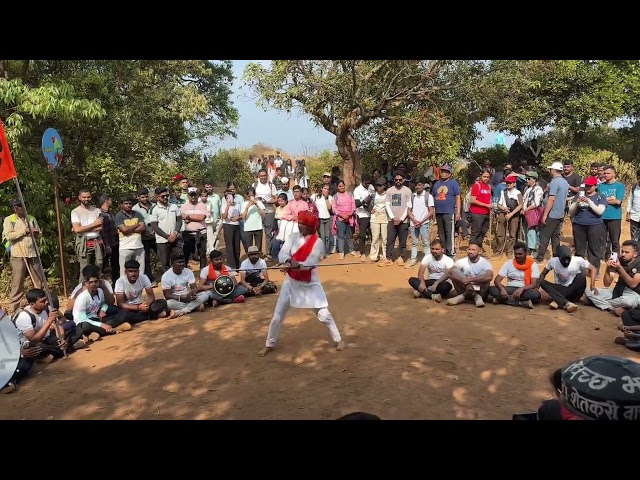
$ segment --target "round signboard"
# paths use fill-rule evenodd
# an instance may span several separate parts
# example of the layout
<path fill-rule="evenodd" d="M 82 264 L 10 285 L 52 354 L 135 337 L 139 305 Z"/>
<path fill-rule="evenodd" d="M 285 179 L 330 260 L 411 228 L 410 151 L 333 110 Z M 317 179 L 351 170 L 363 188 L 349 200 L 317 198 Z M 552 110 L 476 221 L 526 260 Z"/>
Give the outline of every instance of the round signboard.
<path fill-rule="evenodd" d="M 62 163 L 64 154 L 62 141 L 60 136 L 56 130 L 52 128 L 48 128 L 44 133 L 42 139 L 42 149 L 46 160 L 50 168 L 54 169 Z"/>

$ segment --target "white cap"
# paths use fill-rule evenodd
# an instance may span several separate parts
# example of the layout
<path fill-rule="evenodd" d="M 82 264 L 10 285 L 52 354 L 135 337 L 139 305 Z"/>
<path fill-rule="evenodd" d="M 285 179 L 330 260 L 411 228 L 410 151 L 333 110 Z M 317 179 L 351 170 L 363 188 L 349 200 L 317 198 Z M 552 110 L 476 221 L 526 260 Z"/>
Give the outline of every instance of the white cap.
<path fill-rule="evenodd" d="M 281 179 L 280 179 L 282 183 L 286 183 L 289 182 L 289 178 L 285 177 L 281 177 Z"/>
<path fill-rule="evenodd" d="M 189 186 L 188 191 L 189 194 L 193 193 L 197 193 L 197 191 L 198 191 L 196 187 L 190 187 Z"/>
<path fill-rule="evenodd" d="M 549 168 L 550 170 L 554 170 L 563 171 L 563 164 L 559 162 L 554 162 Z"/>

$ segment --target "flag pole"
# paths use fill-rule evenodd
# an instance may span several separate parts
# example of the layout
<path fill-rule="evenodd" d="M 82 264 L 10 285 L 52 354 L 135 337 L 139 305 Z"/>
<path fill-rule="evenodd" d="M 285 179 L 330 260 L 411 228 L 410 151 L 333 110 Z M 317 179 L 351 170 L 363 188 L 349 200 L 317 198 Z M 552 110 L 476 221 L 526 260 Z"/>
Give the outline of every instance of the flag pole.
<path fill-rule="evenodd" d="M 31 224 L 24 199 L 17 176 L 14 176 L 13 180 L 16 187 L 19 200 L 24 213 L 31 240 L 36 253 L 36 255 L 43 273 L 42 286 L 48 298 L 49 303 L 51 307 L 57 310 L 59 309 L 59 305 L 54 304 L 52 292 L 47 280 L 40 254 L 40 251 Z M 59 341 L 64 341 L 64 333 L 57 319 L 54 323 L 55 330 Z M 66 347 L 63 350 L 64 357 L 67 357 L 67 352 Z"/>
<path fill-rule="evenodd" d="M 55 198 L 54 200 L 56 215 L 58 230 L 58 240 L 61 269 L 61 274 L 65 298 L 68 297 L 67 291 L 66 268 L 64 256 L 64 246 L 63 233 L 59 202 L 59 185 L 56 171 L 54 168 L 53 173 L 54 192 Z"/>

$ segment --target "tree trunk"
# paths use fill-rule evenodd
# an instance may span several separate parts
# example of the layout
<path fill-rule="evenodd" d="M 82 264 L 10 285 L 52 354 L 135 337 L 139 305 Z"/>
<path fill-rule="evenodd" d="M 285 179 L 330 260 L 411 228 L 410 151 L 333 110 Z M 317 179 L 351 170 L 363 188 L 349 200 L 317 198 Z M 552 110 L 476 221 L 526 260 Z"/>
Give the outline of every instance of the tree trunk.
<path fill-rule="evenodd" d="M 336 136 L 336 143 L 338 151 L 344 161 L 343 170 L 343 179 L 347 189 L 352 190 L 358 183 L 358 181 L 362 173 L 361 159 L 357 148 L 357 142 L 348 129 L 347 131 Z"/>

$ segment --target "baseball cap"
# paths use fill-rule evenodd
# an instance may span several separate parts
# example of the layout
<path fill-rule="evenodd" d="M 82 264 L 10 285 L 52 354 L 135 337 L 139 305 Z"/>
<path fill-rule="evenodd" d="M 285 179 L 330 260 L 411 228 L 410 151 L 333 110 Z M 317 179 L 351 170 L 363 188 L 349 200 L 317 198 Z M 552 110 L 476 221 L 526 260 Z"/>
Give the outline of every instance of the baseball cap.
<path fill-rule="evenodd" d="M 586 186 L 590 186 L 597 185 L 598 183 L 598 178 L 594 176 L 590 176 L 586 178 L 585 177 L 584 184 Z"/>
<path fill-rule="evenodd" d="M 287 177 L 281 177 L 281 179 L 280 179 L 282 183 L 286 183 L 289 182 L 289 178 Z"/>
<path fill-rule="evenodd" d="M 560 162 L 554 162 L 549 168 L 550 170 L 554 170 L 563 171 L 563 164 Z"/>
<path fill-rule="evenodd" d="M 448 163 L 444 163 L 440 168 L 441 171 L 445 171 L 452 172 L 452 169 L 450 164 Z"/>
<path fill-rule="evenodd" d="M 198 191 L 196 187 L 189 187 L 188 189 L 188 193 L 189 195 L 193 194 L 197 194 Z"/>
<path fill-rule="evenodd" d="M 260 252 L 257 246 L 253 245 L 255 246 L 252 246 L 248 247 L 247 252 L 248 254 L 255 253 L 260 253 Z"/>
<path fill-rule="evenodd" d="M 533 171 L 527 171 L 526 173 L 526 177 L 531 178 L 533 178 L 538 179 L 539 177 L 537 172 Z"/>
<path fill-rule="evenodd" d="M 331 173 L 327 172 L 324 172 L 322 176 L 325 177 L 325 176 L 327 177 L 331 177 Z"/>
<path fill-rule="evenodd" d="M 506 177 L 505 180 L 506 183 L 513 183 L 517 182 L 517 177 L 513 175 L 510 175 Z"/>

